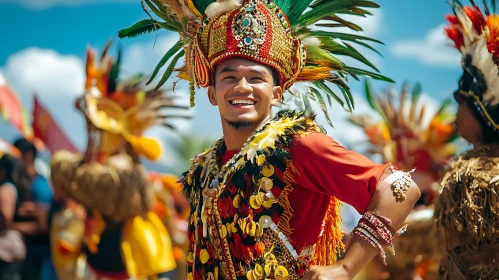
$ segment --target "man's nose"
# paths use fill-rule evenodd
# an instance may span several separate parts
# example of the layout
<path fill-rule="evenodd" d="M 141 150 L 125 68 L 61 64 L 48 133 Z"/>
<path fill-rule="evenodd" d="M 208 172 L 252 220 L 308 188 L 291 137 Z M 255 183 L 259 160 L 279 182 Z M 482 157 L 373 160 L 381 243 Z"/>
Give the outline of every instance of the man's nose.
<path fill-rule="evenodd" d="M 250 85 L 247 81 L 246 78 L 243 77 L 238 83 L 236 87 L 234 89 L 239 92 L 250 92 L 252 91 L 252 87 Z"/>

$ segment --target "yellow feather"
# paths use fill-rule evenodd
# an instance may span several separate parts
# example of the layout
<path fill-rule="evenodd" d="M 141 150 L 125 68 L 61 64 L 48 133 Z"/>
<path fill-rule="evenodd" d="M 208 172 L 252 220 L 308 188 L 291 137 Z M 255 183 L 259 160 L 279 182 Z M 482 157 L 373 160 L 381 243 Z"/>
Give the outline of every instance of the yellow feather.
<path fill-rule="evenodd" d="M 162 149 L 161 145 L 158 140 L 148 137 L 139 136 L 137 137 L 131 137 L 129 141 L 132 146 L 133 150 L 139 155 L 145 156 L 148 160 L 155 161 L 160 157 L 162 153 Z"/>

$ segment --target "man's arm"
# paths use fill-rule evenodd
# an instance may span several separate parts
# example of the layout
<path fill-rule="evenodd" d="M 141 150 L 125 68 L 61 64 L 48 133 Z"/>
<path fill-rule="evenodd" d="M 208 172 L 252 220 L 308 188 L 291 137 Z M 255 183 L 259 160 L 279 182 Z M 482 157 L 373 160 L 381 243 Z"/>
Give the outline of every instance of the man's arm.
<path fill-rule="evenodd" d="M 402 227 L 405 220 L 411 211 L 421 195 L 419 188 L 414 182 L 412 182 L 407 192 L 407 198 L 401 202 L 397 202 L 392 190 L 392 186 L 384 180 L 391 174 L 392 174 L 390 170 L 386 170 L 370 203 L 367 211 L 377 212 L 380 215 L 391 219 L 393 223 L 393 227 L 397 230 Z M 378 250 L 369 244 L 357 235 L 354 235 L 342 261 L 340 262 L 341 264 L 349 274 L 352 277 L 359 273 L 361 269 L 367 265 L 379 252 Z"/>
<path fill-rule="evenodd" d="M 321 133 L 313 133 L 303 138 L 297 139 L 291 150 L 293 158 L 299 159 L 293 162 L 301 175 L 297 179 L 298 183 L 304 187 L 316 191 L 334 196 L 356 208 L 359 213 L 374 212 L 391 220 L 393 229 L 398 230 L 420 197 L 420 190 L 412 181 L 407 191 L 405 199 L 397 199 L 392 189 L 393 180 L 401 177 L 392 176 L 392 171 L 388 164 L 381 165 L 376 164 L 359 154 L 345 149 L 329 137 Z M 351 279 L 379 253 L 378 249 L 357 235 L 353 235 L 343 259 L 333 266 L 318 267 L 318 266 L 311 267 L 309 272 L 304 279 Z"/>
<path fill-rule="evenodd" d="M 333 266 L 325 267 L 313 266 L 304 279 L 351 279 L 361 271 L 380 251 L 359 236 L 354 234 L 345 253 L 343 259 Z M 400 228 L 418 200 L 421 194 L 419 189 L 413 181 L 406 193 L 407 197 L 402 201 L 397 201 L 393 193 L 391 184 L 386 181 L 386 178 L 393 173 L 387 168 L 382 176 L 375 192 L 368 207 L 368 211 L 377 213 L 380 215 L 391 219 L 393 227 L 398 230 Z"/>

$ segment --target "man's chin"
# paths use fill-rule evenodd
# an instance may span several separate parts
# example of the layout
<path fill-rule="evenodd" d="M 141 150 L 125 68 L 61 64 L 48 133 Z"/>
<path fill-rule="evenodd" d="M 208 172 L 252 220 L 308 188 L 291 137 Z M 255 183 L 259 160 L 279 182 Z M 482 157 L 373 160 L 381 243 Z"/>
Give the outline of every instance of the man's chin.
<path fill-rule="evenodd" d="M 254 126 L 254 124 L 249 122 L 239 121 L 233 122 L 235 121 L 226 121 L 228 125 L 237 130 L 248 130 L 253 128 Z"/>

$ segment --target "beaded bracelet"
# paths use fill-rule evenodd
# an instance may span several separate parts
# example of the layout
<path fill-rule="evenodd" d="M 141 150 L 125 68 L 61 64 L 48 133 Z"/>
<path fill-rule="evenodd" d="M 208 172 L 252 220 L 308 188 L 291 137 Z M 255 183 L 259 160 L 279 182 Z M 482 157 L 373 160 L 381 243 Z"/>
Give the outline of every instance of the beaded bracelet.
<path fill-rule="evenodd" d="M 380 251 L 380 254 L 382 258 L 384 266 L 385 265 L 387 265 L 386 260 L 386 255 L 382 245 L 379 243 L 378 239 L 362 228 L 358 227 L 357 226 L 354 230 L 354 234 L 356 234 Z"/>
<path fill-rule="evenodd" d="M 404 233 L 407 229 L 407 225 L 403 226 L 399 231 L 395 231 L 392 226 L 392 221 L 388 218 L 380 215 L 374 212 L 366 212 L 362 217 L 357 226 L 353 232 L 361 236 L 365 240 L 369 239 L 369 243 L 380 250 L 382 257 L 386 266 L 385 258 L 387 258 L 383 249 L 383 245 L 386 246 L 392 255 L 395 256 L 395 249 L 393 245 L 393 241 L 394 237 L 398 236 Z"/>
<path fill-rule="evenodd" d="M 379 235 L 379 233 L 378 233 L 368 225 L 366 223 L 362 222 L 360 222 L 358 226 L 366 230 L 378 239 Z M 393 245 L 389 239 L 388 241 L 386 236 L 381 236 L 387 245 L 386 245 L 393 257 L 394 255 L 395 257 L 395 250 Z"/>
<path fill-rule="evenodd" d="M 370 224 L 374 226 L 374 230 L 381 236 L 382 236 L 386 243 L 385 245 L 388 245 L 392 243 L 393 237 L 392 233 L 390 229 L 387 225 L 380 220 L 377 216 L 369 212 L 367 212 L 363 215 L 361 220 L 365 220 L 366 221 Z M 388 220 L 390 224 L 391 224 L 391 220 Z"/>

